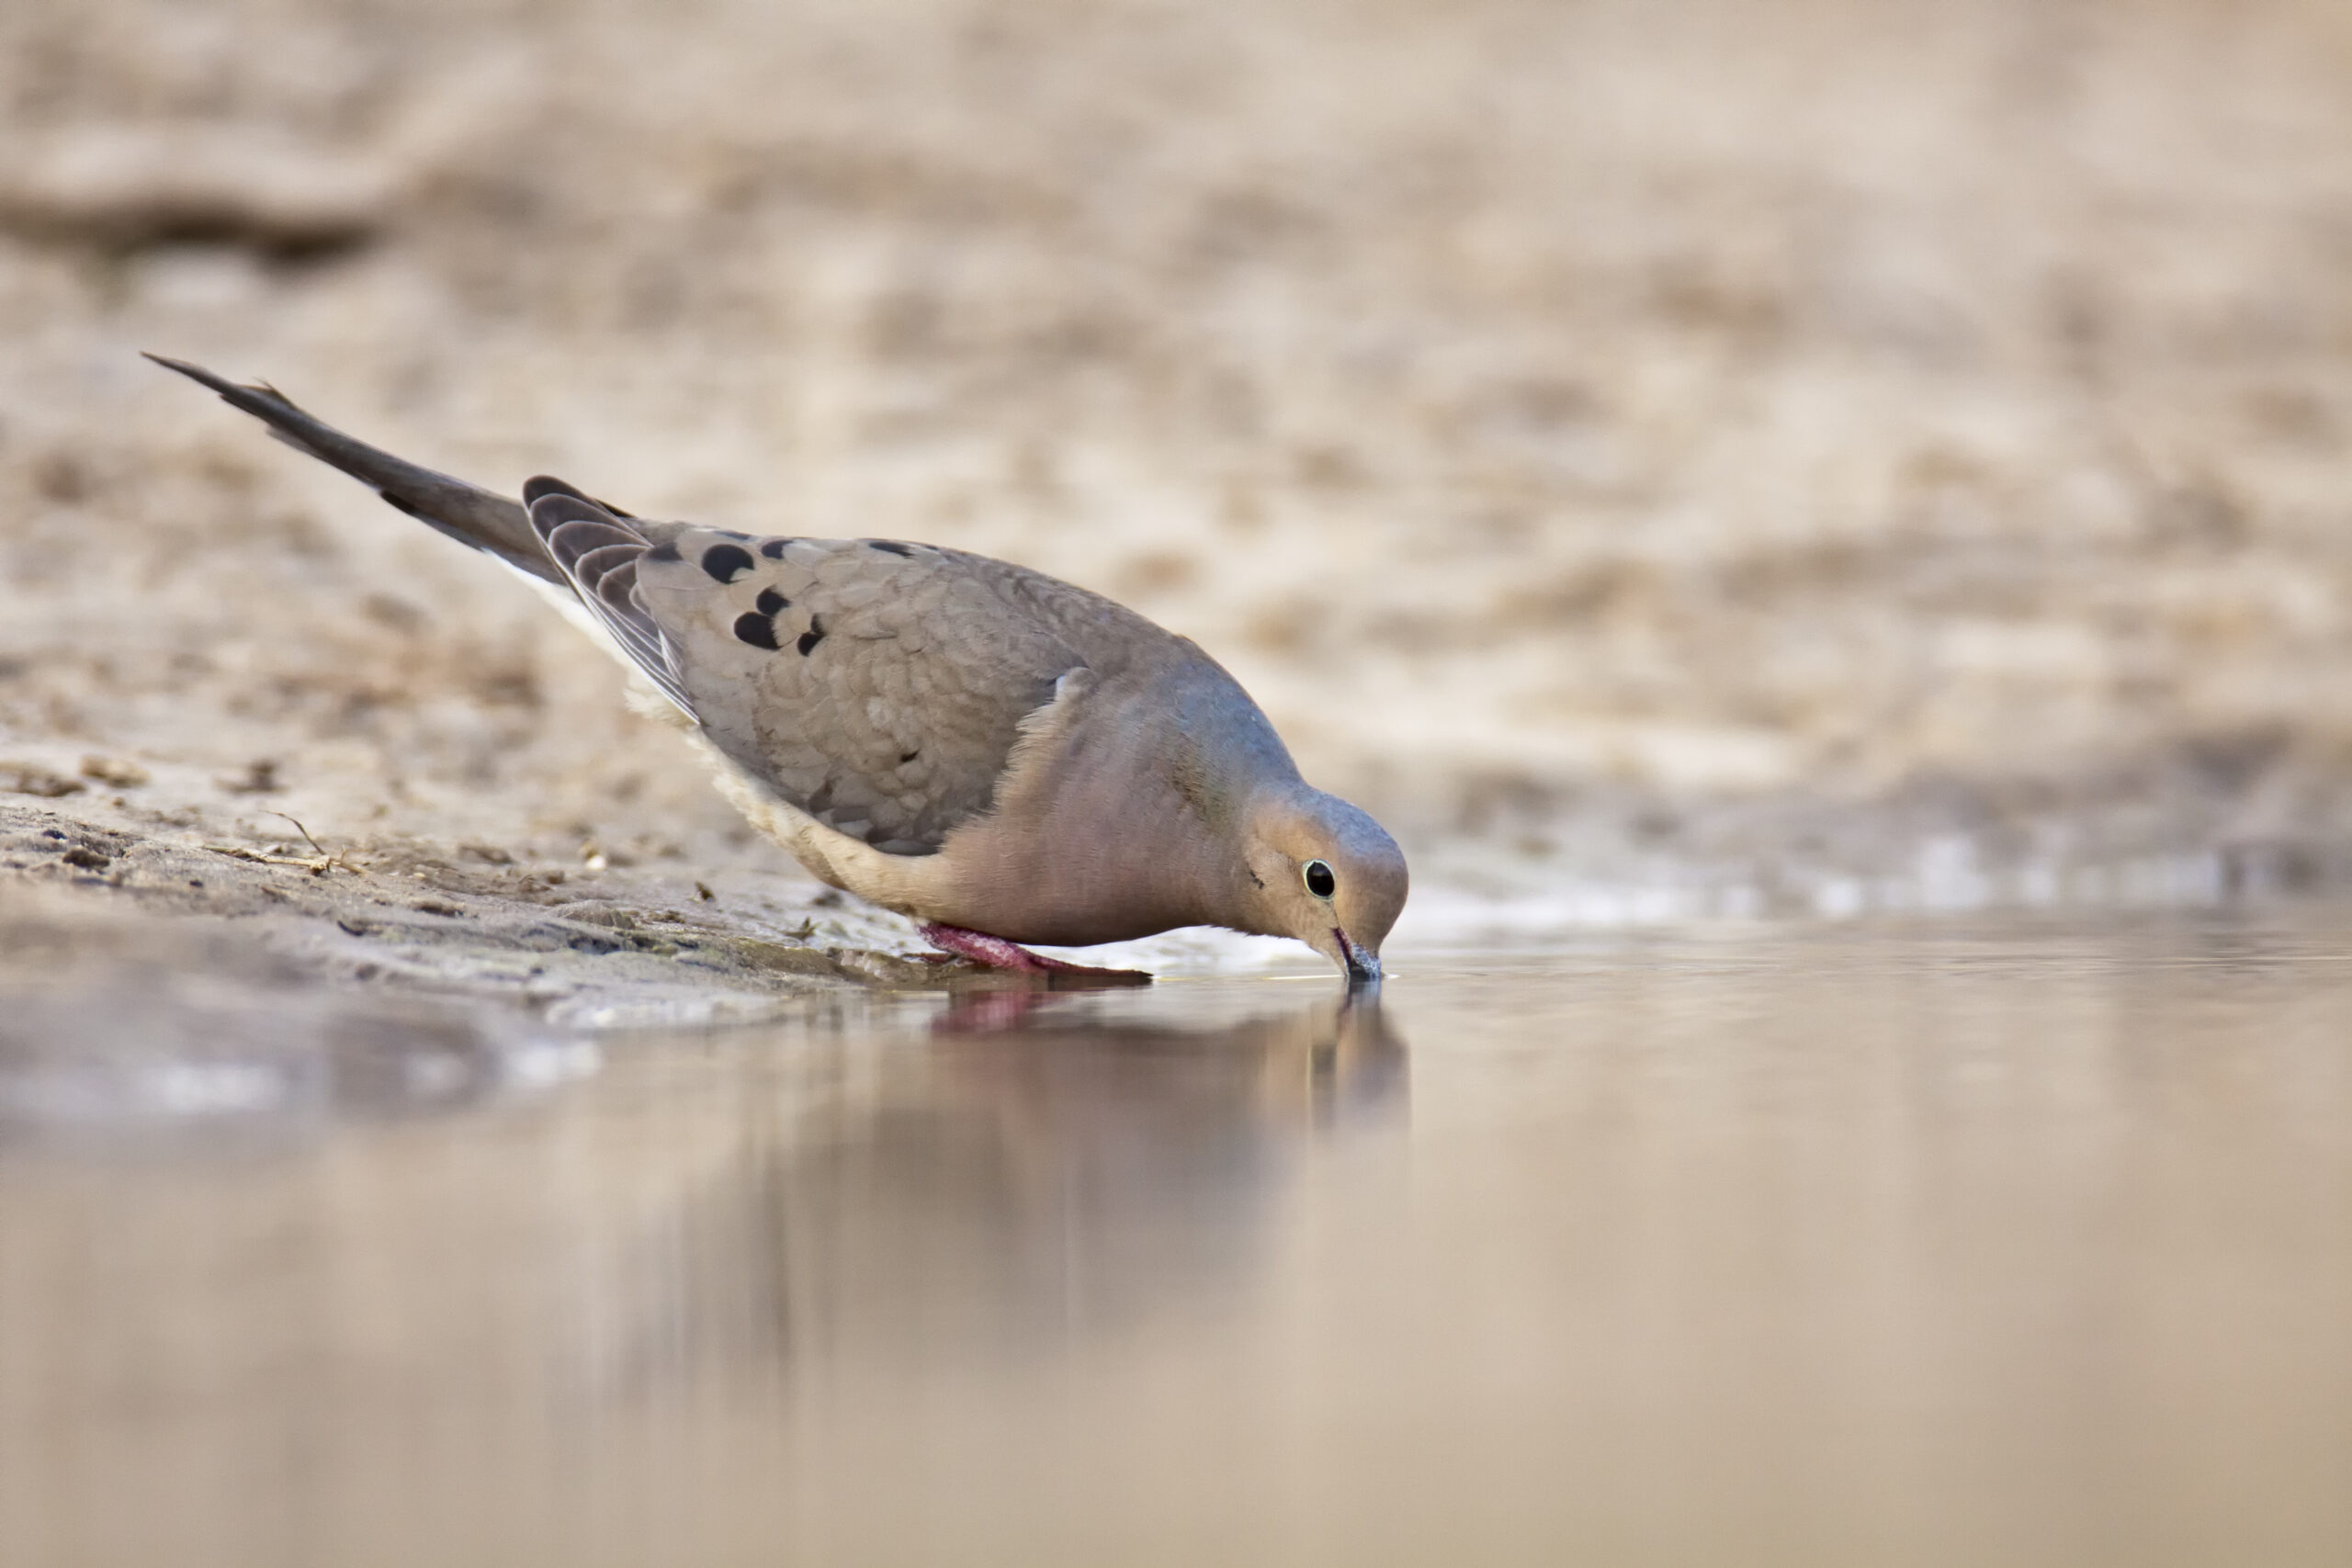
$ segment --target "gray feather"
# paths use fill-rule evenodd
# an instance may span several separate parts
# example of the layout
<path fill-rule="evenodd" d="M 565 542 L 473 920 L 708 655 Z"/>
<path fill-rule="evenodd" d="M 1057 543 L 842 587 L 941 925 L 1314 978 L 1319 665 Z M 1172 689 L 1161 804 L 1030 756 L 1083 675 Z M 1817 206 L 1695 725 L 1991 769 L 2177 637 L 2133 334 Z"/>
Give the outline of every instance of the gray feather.
<path fill-rule="evenodd" d="M 277 439 L 369 485 L 389 503 L 464 544 L 491 554 L 513 567 L 552 583 L 563 580 L 537 545 L 524 508 L 512 500 L 407 461 L 360 442 L 312 417 L 266 384 L 237 385 L 198 366 L 152 354 L 143 355 L 210 389 L 227 403 L 263 421 Z"/>

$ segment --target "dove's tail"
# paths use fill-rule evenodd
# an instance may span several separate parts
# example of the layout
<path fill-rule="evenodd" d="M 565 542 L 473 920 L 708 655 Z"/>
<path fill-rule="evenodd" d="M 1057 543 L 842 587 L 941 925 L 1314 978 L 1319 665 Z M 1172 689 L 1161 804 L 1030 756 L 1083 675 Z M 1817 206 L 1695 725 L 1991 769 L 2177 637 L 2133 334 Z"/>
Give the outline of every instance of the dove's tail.
<path fill-rule="evenodd" d="M 388 502 L 464 544 L 484 551 L 528 575 L 568 589 L 563 574 L 546 554 L 521 503 L 404 460 L 364 444 L 315 419 L 266 385 L 239 386 L 195 365 L 151 354 L 144 356 L 205 385 L 229 404 L 263 421 L 277 439 L 369 485 Z"/>

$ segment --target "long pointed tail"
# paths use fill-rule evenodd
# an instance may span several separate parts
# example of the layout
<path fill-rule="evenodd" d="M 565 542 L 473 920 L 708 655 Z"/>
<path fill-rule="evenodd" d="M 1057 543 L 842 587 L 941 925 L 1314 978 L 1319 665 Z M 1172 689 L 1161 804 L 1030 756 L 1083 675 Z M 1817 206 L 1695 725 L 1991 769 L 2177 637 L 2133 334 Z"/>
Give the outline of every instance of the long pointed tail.
<path fill-rule="evenodd" d="M 360 442 L 314 418 L 267 385 L 238 386 L 196 365 L 148 353 L 143 356 L 209 388 L 229 404 L 264 422 L 277 439 L 345 472 L 374 489 L 387 502 L 466 545 L 486 551 L 516 569 L 557 585 L 569 586 L 533 533 L 526 508 L 516 502 L 404 460 Z"/>

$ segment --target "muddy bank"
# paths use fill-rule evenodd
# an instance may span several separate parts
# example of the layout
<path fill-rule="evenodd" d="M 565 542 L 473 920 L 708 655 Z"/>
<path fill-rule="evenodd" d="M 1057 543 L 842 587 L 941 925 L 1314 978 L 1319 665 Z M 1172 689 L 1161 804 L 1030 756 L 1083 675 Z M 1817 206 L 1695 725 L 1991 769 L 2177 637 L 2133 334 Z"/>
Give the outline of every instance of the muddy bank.
<path fill-rule="evenodd" d="M 926 961 L 906 924 L 804 881 L 741 875 L 710 882 L 651 872 L 539 863 L 480 842 L 455 846 L 386 836 L 327 846 L 282 818 L 277 836 L 223 824 L 182 826 L 126 807 L 0 803 L 0 989 L 18 997 L 47 990 L 104 1017 L 108 994 L 173 971 L 211 972 L 266 996 L 295 980 L 398 995 L 467 998 L 562 1024 L 612 1027 L 736 1021 L 769 1016 L 802 998 L 848 987 L 941 987 L 986 982 L 969 965 Z"/>

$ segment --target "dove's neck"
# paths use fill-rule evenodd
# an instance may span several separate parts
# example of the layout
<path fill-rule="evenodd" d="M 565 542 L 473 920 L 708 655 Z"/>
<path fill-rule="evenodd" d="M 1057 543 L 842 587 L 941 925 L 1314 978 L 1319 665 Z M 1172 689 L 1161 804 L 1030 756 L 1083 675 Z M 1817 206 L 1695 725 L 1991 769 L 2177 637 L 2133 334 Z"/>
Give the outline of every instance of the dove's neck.
<path fill-rule="evenodd" d="M 1165 682 L 1139 701 L 1122 728 L 1132 746 L 1097 754 L 1081 790 L 1101 790 L 1096 810 L 1076 812 L 1066 819 L 1120 822 L 1121 845 L 1103 860 L 1124 863 L 1129 887 L 1148 887 L 1163 926 L 1204 923 L 1248 931 L 1272 931 L 1249 865 L 1252 829 L 1264 813 L 1292 810 L 1317 795 L 1300 780 L 1290 755 L 1264 716 L 1224 671 L 1204 659 L 1182 685 Z"/>

